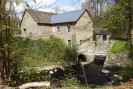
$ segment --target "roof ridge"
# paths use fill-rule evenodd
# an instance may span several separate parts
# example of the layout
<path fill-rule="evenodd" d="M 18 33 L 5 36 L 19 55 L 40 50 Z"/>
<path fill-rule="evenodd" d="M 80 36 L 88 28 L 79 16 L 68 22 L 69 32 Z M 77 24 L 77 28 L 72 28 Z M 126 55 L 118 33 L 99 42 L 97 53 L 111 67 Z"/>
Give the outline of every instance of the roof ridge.
<path fill-rule="evenodd" d="M 68 13 L 71 13 L 83 10 L 85 11 L 87 9 L 81 9 L 79 10 L 71 11 L 58 14 L 55 15 L 60 15 Z M 55 16 L 54 14 L 53 16 Z"/>
<path fill-rule="evenodd" d="M 58 14 L 56 13 L 44 11 L 40 11 L 33 9 L 26 9 L 26 11 L 33 11 L 46 13 L 52 14 L 50 13 L 54 14 Z"/>
<path fill-rule="evenodd" d="M 35 10 L 33 9 L 26 9 L 26 10 L 37 23 L 47 23 L 52 24 L 63 23 L 72 22 L 76 22 L 80 17 L 86 10 L 87 9 L 83 9 L 72 11 L 67 12 L 59 14 L 57 13 L 48 12 Z"/>

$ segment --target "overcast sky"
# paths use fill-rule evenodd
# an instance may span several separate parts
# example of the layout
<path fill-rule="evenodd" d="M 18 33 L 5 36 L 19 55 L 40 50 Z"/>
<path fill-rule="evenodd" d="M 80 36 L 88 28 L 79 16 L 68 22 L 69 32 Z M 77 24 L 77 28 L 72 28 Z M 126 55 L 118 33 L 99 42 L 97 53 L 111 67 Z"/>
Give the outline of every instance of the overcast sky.
<path fill-rule="evenodd" d="M 30 8 L 41 11 L 54 12 L 54 8 L 57 7 L 58 7 L 62 10 L 67 11 L 72 11 L 81 9 L 81 5 L 78 3 L 75 4 L 76 1 L 77 3 L 77 0 L 26 0 L 28 4 L 30 7 Z M 22 12 L 27 8 L 25 3 L 19 3 L 19 5 L 16 5 L 15 1 L 14 4 L 15 10 L 18 14 L 18 15 L 22 13 L 20 12 Z M 85 0 L 78 0 L 83 2 Z"/>

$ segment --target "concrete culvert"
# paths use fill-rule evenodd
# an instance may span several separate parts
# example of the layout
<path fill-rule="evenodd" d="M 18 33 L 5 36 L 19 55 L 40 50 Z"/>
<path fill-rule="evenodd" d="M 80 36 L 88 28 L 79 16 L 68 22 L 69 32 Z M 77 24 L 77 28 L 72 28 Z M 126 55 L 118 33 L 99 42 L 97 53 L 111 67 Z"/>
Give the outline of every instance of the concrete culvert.
<path fill-rule="evenodd" d="M 86 56 L 84 54 L 80 54 L 78 57 L 78 61 L 85 62 L 86 62 Z"/>
<path fill-rule="evenodd" d="M 101 55 L 95 55 L 94 58 L 94 63 L 96 64 L 103 65 L 105 61 L 106 57 L 107 56 Z"/>

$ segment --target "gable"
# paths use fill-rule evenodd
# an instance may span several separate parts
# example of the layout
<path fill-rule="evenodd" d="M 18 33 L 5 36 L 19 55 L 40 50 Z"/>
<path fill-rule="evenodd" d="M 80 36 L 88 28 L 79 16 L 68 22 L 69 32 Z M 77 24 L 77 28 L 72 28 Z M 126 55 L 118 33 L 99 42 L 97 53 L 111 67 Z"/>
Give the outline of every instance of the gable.
<path fill-rule="evenodd" d="M 22 25 L 26 25 L 30 24 L 32 21 L 32 23 L 36 23 L 37 24 L 35 20 L 33 19 L 29 13 L 25 12 L 23 17 L 21 21 L 21 27 Z M 28 23 L 29 24 L 27 24 L 27 23 Z"/>
<path fill-rule="evenodd" d="M 93 23 L 92 19 L 87 10 L 78 18 L 76 25 L 76 26 L 81 27 L 83 27 L 87 25 L 93 25 Z"/>
<path fill-rule="evenodd" d="M 59 14 L 52 13 L 48 12 L 39 11 L 31 10 L 25 10 L 25 12 L 29 13 L 32 18 L 33 18 L 35 22 L 43 24 L 57 24 L 66 23 L 77 22 L 82 16 L 85 12 L 87 12 L 89 16 L 90 16 L 87 10 L 83 9 L 81 10 L 73 11 L 65 13 Z M 24 14 L 23 17 L 25 14 L 24 12 Z"/>
<path fill-rule="evenodd" d="M 87 9 L 78 19 L 77 21 L 78 21 L 82 18 L 84 18 L 86 20 L 91 20 L 89 21 L 93 22 L 92 19 L 92 18 L 89 13 Z"/>
<path fill-rule="evenodd" d="M 35 22 L 40 23 L 50 24 L 51 22 L 51 15 L 54 15 L 55 13 L 46 12 L 42 11 L 38 11 L 34 10 L 26 9 L 24 12 L 22 19 L 23 21 L 23 18 L 25 14 L 25 13 L 29 13 L 29 15 L 33 18 Z"/>

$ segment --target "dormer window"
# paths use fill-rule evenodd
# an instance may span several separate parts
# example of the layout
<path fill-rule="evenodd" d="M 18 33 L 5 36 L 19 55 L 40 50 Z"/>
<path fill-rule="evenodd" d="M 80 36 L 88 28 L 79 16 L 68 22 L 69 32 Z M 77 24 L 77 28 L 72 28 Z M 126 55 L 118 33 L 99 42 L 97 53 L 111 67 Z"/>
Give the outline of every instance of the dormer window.
<path fill-rule="evenodd" d="M 70 31 L 70 26 L 67 26 L 68 30 L 69 33 Z"/>
<path fill-rule="evenodd" d="M 57 32 L 60 32 L 60 27 L 57 27 Z"/>

